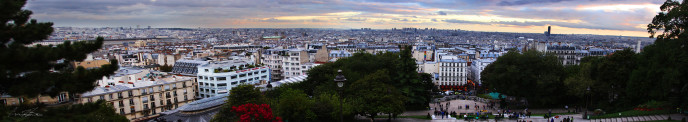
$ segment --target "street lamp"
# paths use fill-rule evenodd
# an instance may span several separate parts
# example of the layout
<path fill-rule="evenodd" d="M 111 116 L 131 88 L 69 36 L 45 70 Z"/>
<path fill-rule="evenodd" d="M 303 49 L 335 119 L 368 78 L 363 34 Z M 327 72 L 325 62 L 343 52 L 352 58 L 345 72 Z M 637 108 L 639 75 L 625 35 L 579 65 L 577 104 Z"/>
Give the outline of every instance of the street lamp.
<path fill-rule="evenodd" d="M 268 81 L 268 84 L 266 86 L 267 89 L 265 90 L 269 92 L 273 90 L 273 86 L 271 85 L 271 81 Z M 270 101 L 270 105 L 272 102 L 271 101 L 271 97 L 269 103 Z"/>
<path fill-rule="evenodd" d="M 587 118 L 588 114 L 587 111 L 588 113 L 588 106 L 589 96 L 590 98 L 589 93 L 591 90 L 590 86 L 588 86 L 586 90 L 586 97 L 587 95 L 585 102 L 585 110 L 584 108 L 585 113 L 583 114 L 583 118 L 585 119 L 589 119 Z"/>
<path fill-rule="evenodd" d="M 343 74 L 342 75 L 342 70 L 340 70 L 342 69 L 338 70 L 338 74 L 335 78 L 334 80 L 337 84 L 339 93 L 340 105 L 340 122 L 343 122 L 343 115 L 342 98 L 341 100 L 342 94 L 342 88 L 344 84 L 345 81 L 347 80 Z"/>

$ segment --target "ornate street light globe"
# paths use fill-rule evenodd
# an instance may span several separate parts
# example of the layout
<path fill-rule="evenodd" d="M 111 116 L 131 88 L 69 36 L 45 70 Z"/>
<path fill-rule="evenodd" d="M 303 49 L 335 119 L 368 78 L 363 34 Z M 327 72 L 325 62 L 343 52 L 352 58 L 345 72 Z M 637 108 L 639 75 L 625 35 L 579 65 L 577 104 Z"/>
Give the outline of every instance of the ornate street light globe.
<path fill-rule="evenodd" d="M 337 84 L 337 86 L 341 88 L 342 86 L 343 88 L 344 83 L 347 79 L 345 77 L 342 73 L 342 72 L 341 68 L 339 71 L 338 69 L 338 74 L 335 78 L 334 80 Z"/>
<path fill-rule="evenodd" d="M 272 90 L 273 86 L 272 87 L 271 82 L 268 82 L 267 87 L 266 85 L 267 90 Z"/>

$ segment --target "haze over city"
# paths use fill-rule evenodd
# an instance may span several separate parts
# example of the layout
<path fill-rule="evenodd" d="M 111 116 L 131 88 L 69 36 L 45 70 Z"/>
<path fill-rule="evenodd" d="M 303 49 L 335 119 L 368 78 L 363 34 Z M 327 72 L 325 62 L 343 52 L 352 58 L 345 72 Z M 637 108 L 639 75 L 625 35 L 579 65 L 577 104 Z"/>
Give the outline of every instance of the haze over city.
<path fill-rule="evenodd" d="M 362 28 L 385 29 L 411 27 L 416 28 L 457 29 L 476 31 L 542 33 L 549 25 L 556 29 L 552 34 L 588 34 L 634 36 L 645 37 L 649 36 L 645 27 L 659 11 L 663 0 L 496 0 L 462 1 L 438 0 L 429 1 L 415 0 L 327 0 L 323 1 L 289 0 L 268 1 L 264 0 L 242 0 L 234 1 L 212 0 L 203 0 L 191 2 L 183 0 L 121 0 L 117 1 L 99 0 L 71 0 L 67 1 L 57 0 L 32 0 L 27 2 L 26 8 L 34 12 L 33 18 L 42 21 L 54 22 L 56 27 L 122 27 L 151 26 L 155 28 L 264 28 L 337 28 L 341 29 Z"/>

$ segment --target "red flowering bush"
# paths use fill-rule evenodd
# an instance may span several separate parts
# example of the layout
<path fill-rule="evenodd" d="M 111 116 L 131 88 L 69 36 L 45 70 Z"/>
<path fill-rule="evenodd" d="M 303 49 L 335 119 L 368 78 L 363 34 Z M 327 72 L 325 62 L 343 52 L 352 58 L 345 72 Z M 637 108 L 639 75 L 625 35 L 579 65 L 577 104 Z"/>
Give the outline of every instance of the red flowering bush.
<path fill-rule="evenodd" d="M 232 108 L 232 112 L 234 112 L 238 115 L 240 119 L 239 122 L 282 122 L 282 119 L 279 117 L 274 117 L 274 116 L 271 109 L 269 105 L 265 104 L 258 105 L 256 104 L 248 103 L 250 104 L 246 104 L 238 106 L 233 106 Z"/>

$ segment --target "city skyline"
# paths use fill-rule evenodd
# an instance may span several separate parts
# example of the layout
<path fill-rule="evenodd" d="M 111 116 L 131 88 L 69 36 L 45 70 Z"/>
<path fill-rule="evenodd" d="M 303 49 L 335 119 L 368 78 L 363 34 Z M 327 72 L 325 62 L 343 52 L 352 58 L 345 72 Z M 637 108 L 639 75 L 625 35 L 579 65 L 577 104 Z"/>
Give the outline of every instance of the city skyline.
<path fill-rule="evenodd" d="M 169 28 L 175 27 L 186 28 L 337 28 L 342 29 L 359 28 L 385 29 L 410 27 L 417 28 L 457 29 L 476 31 L 543 33 L 549 25 L 554 28 L 552 34 L 588 34 L 634 36 L 645 37 L 649 36 L 645 28 L 648 23 L 659 10 L 662 0 L 583 0 L 579 1 L 567 0 L 496 0 L 474 1 L 425 1 L 403 0 L 396 1 L 384 0 L 344 0 L 322 1 L 228 1 L 210 0 L 190 2 L 180 1 L 166 1 L 160 0 L 138 1 L 127 0 L 119 1 L 79 1 L 34 0 L 27 3 L 26 7 L 34 12 L 33 19 L 55 22 L 57 26 L 86 27 L 139 27 Z"/>

